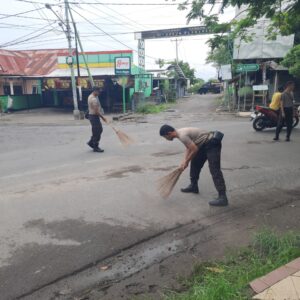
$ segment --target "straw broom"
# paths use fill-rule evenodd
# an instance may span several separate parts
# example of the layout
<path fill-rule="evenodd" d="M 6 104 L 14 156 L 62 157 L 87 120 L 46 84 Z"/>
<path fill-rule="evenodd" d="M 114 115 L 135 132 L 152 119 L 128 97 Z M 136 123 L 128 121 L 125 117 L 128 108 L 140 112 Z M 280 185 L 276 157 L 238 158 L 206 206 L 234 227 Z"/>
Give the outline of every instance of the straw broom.
<path fill-rule="evenodd" d="M 183 171 L 182 168 L 177 168 L 169 174 L 165 176 L 159 180 L 158 189 L 159 192 L 161 196 L 165 199 L 167 199 L 170 195 L 179 178 Z"/>
<path fill-rule="evenodd" d="M 125 146 L 125 147 L 130 145 L 134 143 L 134 140 L 130 137 L 124 132 L 120 130 L 115 128 L 115 127 L 110 124 L 109 124 L 114 131 L 117 135 L 119 139 L 123 146 Z"/>
<path fill-rule="evenodd" d="M 130 137 L 124 132 L 119 129 L 115 128 L 111 123 L 111 121 L 107 121 L 107 119 L 102 117 L 103 121 L 108 125 L 111 127 L 118 137 L 122 145 L 126 147 L 134 143 L 134 140 Z"/>

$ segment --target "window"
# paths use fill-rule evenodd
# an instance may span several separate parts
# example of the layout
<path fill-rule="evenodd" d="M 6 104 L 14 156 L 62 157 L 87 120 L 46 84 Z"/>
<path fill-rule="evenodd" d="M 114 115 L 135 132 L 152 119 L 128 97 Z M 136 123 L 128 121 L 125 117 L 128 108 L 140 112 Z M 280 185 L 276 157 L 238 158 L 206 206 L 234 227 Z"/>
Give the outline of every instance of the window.
<path fill-rule="evenodd" d="M 4 95 L 10 95 L 10 86 L 8 85 L 4 85 L 3 88 Z"/>
<path fill-rule="evenodd" d="M 14 86 L 14 95 L 22 95 L 23 93 L 22 86 Z"/>
<path fill-rule="evenodd" d="M 38 94 L 38 87 L 36 86 L 32 86 L 32 94 Z"/>

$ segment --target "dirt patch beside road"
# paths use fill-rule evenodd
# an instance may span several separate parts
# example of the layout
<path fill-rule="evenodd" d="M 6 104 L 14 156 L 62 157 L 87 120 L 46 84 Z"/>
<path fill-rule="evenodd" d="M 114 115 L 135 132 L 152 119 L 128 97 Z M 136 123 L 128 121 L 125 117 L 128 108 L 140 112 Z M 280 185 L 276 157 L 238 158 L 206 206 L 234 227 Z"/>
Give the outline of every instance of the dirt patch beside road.
<path fill-rule="evenodd" d="M 81 294 L 78 299 L 94 300 L 141 299 L 163 299 L 164 294 L 171 291 L 180 291 L 184 289 L 183 278 L 190 275 L 195 264 L 209 260 L 221 259 L 224 255 L 230 249 L 246 246 L 251 240 L 254 233 L 265 227 L 272 228 L 281 232 L 285 232 L 291 230 L 299 230 L 300 200 L 300 188 L 292 191 L 276 190 L 268 194 L 250 195 L 243 195 L 240 200 L 246 205 L 241 208 L 230 208 L 222 214 L 211 217 L 214 221 L 208 225 L 204 225 L 206 221 L 197 221 L 193 224 L 188 225 L 184 228 L 179 229 L 180 233 L 173 232 L 174 239 L 176 239 L 177 234 L 185 236 L 186 245 L 176 253 L 170 253 L 170 256 L 158 261 L 133 275 L 128 278 L 105 282 L 105 285 L 100 285 Z"/>

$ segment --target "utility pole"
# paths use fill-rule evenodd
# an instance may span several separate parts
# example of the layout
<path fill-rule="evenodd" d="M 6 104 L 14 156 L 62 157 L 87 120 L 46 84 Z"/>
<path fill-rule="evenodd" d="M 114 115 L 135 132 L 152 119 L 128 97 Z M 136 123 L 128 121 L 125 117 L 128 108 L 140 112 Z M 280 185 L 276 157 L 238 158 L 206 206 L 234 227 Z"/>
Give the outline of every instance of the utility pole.
<path fill-rule="evenodd" d="M 179 59 L 178 48 L 178 42 L 183 40 L 181 38 L 180 40 L 176 38 L 175 40 L 171 40 L 171 41 L 176 43 L 176 63 L 178 64 Z"/>
<path fill-rule="evenodd" d="M 71 40 L 71 34 L 69 18 L 69 5 L 68 0 L 64 0 L 65 6 L 66 27 L 66 33 L 68 41 L 68 45 L 69 55 L 67 62 L 69 65 L 71 73 L 72 92 L 73 98 L 74 108 L 73 112 L 75 120 L 80 118 L 80 113 L 78 109 L 77 93 L 75 76 L 74 71 L 73 56 L 73 52 Z"/>
<path fill-rule="evenodd" d="M 73 17 L 72 11 L 69 7 L 69 12 L 71 17 L 72 23 L 73 23 L 75 32 L 76 32 L 77 40 L 78 41 L 81 52 L 82 57 L 84 61 L 85 66 L 88 73 L 89 79 L 92 87 L 94 87 L 94 81 L 88 65 L 86 57 L 81 41 L 77 28 L 75 21 Z"/>

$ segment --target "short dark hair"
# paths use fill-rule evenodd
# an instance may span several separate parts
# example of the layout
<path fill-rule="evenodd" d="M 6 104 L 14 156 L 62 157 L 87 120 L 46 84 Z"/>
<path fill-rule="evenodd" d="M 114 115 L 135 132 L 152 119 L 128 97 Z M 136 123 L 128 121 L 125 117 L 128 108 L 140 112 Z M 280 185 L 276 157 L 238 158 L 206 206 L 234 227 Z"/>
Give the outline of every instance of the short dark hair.
<path fill-rule="evenodd" d="M 284 87 L 282 86 L 281 85 L 278 89 L 278 90 L 281 94 L 284 90 Z"/>
<path fill-rule="evenodd" d="M 100 92 L 100 88 L 98 87 L 93 87 L 92 91 L 95 92 Z"/>
<path fill-rule="evenodd" d="M 161 125 L 160 132 L 160 136 L 166 136 L 168 133 L 173 132 L 176 130 L 171 126 L 166 124 L 162 126 Z"/>

